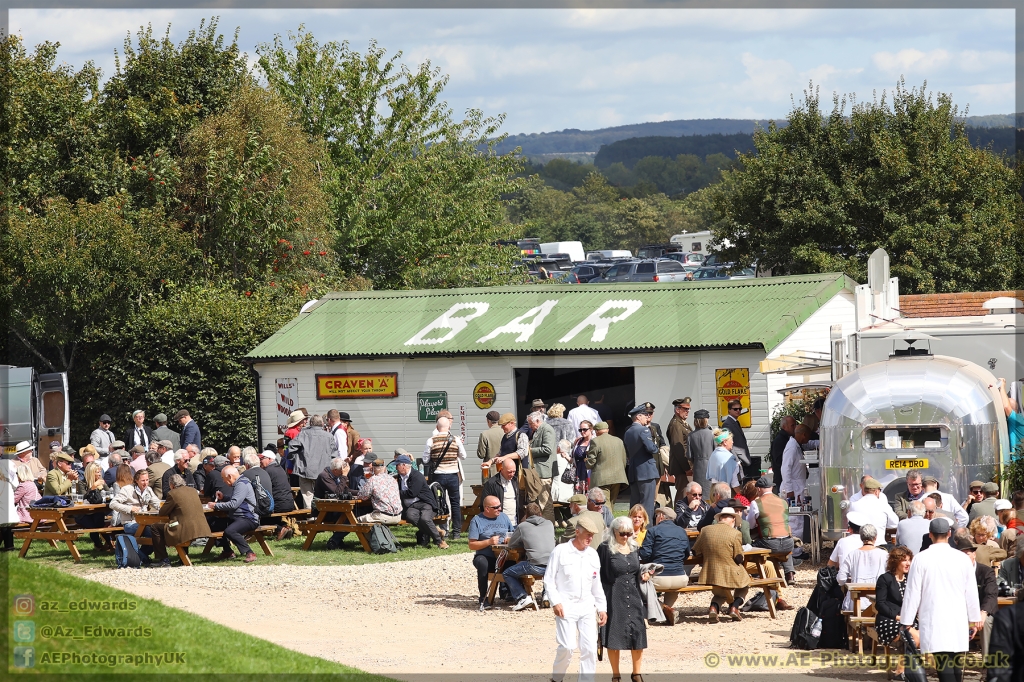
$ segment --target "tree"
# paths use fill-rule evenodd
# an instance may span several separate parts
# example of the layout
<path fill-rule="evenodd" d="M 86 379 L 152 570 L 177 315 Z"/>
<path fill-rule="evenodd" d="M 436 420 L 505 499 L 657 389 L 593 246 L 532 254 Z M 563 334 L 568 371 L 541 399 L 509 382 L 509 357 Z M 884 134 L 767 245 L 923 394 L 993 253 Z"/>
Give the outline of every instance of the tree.
<path fill-rule="evenodd" d="M 57 63 L 58 43 L 42 43 L 29 55 L 18 36 L 9 36 L 0 43 L 0 57 L 4 61 L 1 76 L 3 119 L 5 143 L 0 147 L 6 181 L 0 198 L 7 207 L 23 206 L 31 211 L 40 211 L 46 198 L 62 196 L 73 202 L 81 198 L 95 200 L 110 193 L 109 174 L 110 157 L 103 151 L 97 116 L 99 70 L 89 61 L 77 71 L 65 63 Z"/>
<path fill-rule="evenodd" d="M 253 85 L 243 85 L 221 112 L 205 118 L 188 133 L 182 147 L 180 186 L 176 194 L 176 211 L 184 226 L 194 233 L 204 257 L 208 278 L 231 282 L 238 291 L 250 290 L 267 282 L 330 277 L 334 283 L 338 260 L 331 240 L 330 196 L 336 189 L 333 168 L 322 141 L 310 141 L 291 117 L 290 110 L 275 93 Z"/>
<path fill-rule="evenodd" d="M 514 152 L 498 156 L 494 146 L 504 138 L 496 136 L 503 117 L 485 118 L 479 110 L 469 110 L 464 121 L 456 121 L 440 96 L 447 80 L 427 62 L 412 70 L 398 62 L 401 52 L 389 56 L 372 41 L 364 55 L 350 49 L 347 43 L 319 43 L 301 26 L 297 35 L 290 35 L 291 48 L 286 48 L 280 37 L 257 48 L 259 66 L 270 85 L 294 110 L 309 139 L 325 139 L 336 173 L 335 226 L 338 252 L 345 272 L 369 278 L 377 288 L 442 287 L 507 283 L 514 275 L 515 248 L 495 248 L 497 240 L 510 238 L 515 230 L 505 217 L 505 198 L 521 188 L 523 181 L 514 177 L 522 163 Z"/>
<path fill-rule="evenodd" d="M 770 127 L 755 133 L 756 155 L 741 155 L 742 168 L 725 172 L 724 182 L 713 188 L 714 204 L 723 221 L 716 227 L 715 238 L 730 245 L 722 251 L 725 258 L 772 269 L 774 274 L 843 271 L 863 282 L 867 257 L 879 246 L 890 252 L 892 274 L 900 277 L 902 290 L 920 293 L 972 290 L 1001 290 L 1021 283 L 1021 177 L 1001 159 L 970 145 L 957 109 L 948 95 L 931 96 L 922 89 L 907 89 L 901 80 L 893 92 L 891 105 L 886 99 L 854 104 L 846 115 L 847 100 L 834 97 L 832 113 L 822 114 L 816 90 L 806 90 L 803 103 L 793 108 L 787 128 Z"/>
<path fill-rule="evenodd" d="M 170 223 L 160 211 L 132 209 L 125 194 L 91 204 L 81 200 L 73 204 L 62 198 L 50 200 L 41 215 L 22 208 L 11 213 L 8 234 L 3 243 L 2 263 L 11 334 L 51 371 L 72 371 L 81 341 L 96 328 L 113 328 L 122 333 L 128 315 L 162 297 L 173 279 L 180 283 L 187 281 L 193 246 L 187 235 Z"/>
<path fill-rule="evenodd" d="M 170 24 L 162 40 L 154 37 L 151 25 L 137 32 L 137 45 L 133 45 L 130 36 L 124 40 L 124 60 L 116 59 L 116 71 L 103 88 L 102 99 L 108 146 L 129 157 L 145 157 L 160 149 L 179 155 L 186 134 L 191 127 L 206 117 L 220 112 L 229 102 L 238 88 L 252 81 L 245 56 L 238 48 L 236 32 L 233 43 L 225 45 L 223 36 L 217 32 L 218 20 L 214 18 L 208 22 L 201 21 L 198 29 L 190 31 L 187 38 L 176 46 L 170 39 Z"/>

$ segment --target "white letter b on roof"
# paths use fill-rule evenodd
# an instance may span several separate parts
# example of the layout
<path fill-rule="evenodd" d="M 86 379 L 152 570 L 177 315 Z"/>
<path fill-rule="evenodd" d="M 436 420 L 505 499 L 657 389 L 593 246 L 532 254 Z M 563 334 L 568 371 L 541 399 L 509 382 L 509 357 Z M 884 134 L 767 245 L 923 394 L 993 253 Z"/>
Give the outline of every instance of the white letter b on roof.
<path fill-rule="evenodd" d="M 457 303 L 407 341 L 403 345 L 428 345 L 439 344 L 452 339 L 467 326 L 469 321 L 486 313 L 489 308 L 489 303 L 483 302 Z M 443 336 L 435 338 L 423 338 L 432 331 L 443 329 L 449 330 Z M 462 316 L 454 317 L 453 315 L 462 310 L 472 310 L 473 312 Z"/>
<path fill-rule="evenodd" d="M 567 343 L 588 326 L 594 326 L 591 342 L 601 342 L 605 340 L 611 324 L 625 319 L 637 311 L 642 305 L 642 301 L 636 300 L 623 300 L 619 301 L 611 300 L 605 302 L 597 309 L 559 340 L 559 343 Z M 606 311 L 617 309 L 623 311 L 616 315 L 608 317 L 601 317 Z"/>

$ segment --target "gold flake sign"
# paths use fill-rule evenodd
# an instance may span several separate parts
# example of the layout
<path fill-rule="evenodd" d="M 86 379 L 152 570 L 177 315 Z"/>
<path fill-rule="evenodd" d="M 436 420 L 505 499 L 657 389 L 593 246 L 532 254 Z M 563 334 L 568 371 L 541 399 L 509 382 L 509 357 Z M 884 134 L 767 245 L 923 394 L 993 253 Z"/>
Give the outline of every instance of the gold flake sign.
<path fill-rule="evenodd" d="M 349 373 L 345 374 L 316 374 L 316 381 L 317 399 L 381 398 L 398 397 L 397 380 L 397 373 L 381 373 L 377 374 L 361 373 Z"/>

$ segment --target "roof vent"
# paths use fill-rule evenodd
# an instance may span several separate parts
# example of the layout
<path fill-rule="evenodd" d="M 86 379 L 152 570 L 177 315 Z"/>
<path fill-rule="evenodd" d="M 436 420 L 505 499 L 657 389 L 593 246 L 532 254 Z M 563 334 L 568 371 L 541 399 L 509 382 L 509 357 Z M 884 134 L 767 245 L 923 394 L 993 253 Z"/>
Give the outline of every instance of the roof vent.
<path fill-rule="evenodd" d="M 939 339 L 920 331 L 908 328 L 884 338 L 893 341 L 893 351 L 889 358 L 912 356 L 927 356 L 931 355 L 930 342 Z M 929 345 L 925 348 L 915 348 L 914 344 L 923 341 Z M 897 343 L 901 341 L 907 343 L 907 348 L 896 348 Z"/>
<path fill-rule="evenodd" d="M 1008 297 L 997 297 L 983 302 L 983 308 L 987 309 L 989 315 L 1000 315 L 1013 314 L 1019 309 L 1024 308 L 1024 304 L 1019 299 Z"/>
<path fill-rule="evenodd" d="M 304 314 L 309 312 L 318 304 L 318 299 L 314 299 L 307 302 L 302 306 L 300 310 L 300 314 Z"/>

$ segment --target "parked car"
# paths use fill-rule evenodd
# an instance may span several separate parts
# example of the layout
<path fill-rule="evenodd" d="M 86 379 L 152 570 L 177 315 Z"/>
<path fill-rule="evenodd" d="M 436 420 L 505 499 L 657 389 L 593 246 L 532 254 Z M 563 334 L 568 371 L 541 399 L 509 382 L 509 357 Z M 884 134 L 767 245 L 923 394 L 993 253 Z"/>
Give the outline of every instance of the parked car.
<path fill-rule="evenodd" d="M 755 277 L 755 271 L 751 268 L 737 268 L 726 265 L 709 267 L 703 267 L 697 270 L 692 273 L 692 279 L 696 281 L 739 279 L 749 279 Z"/>
<path fill-rule="evenodd" d="M 613 260 L 632 259 L 633 257 L 632 253 L 628 250 L 603 250 L 599 251 L 593 251 L 587 252 L 587 262 L 598 262 L 608 260 Z"/>
<path fill-rule="evenodd" d="M 664 282 L 687 281 L 688 273 L 681 264 L 676 261 L 667 259 L 652 259 L 620 263 L 610 268 L 602 277 L 592 281 L 592 283 L 637 282 Z"/>
<path fill-rule="evenodd" d="M 570 272 L 574 274 L 580 283 L 587 283 L 599 277 L 615 264 L 613 263 L 588 263 L 575 266 Z"/>
<path fill-rule="evenodd" d="M 679 252 L 675 253 L 668 253 L 663 257 L 678 261 L 685 266 L 695 266 L 699 267 L 703 262 L 705 258 L 703 254 L 695 253 L 686 253 Z"/>
<path fill-rule="evenodd" d="M 678 253 L 682 251 L 682 247 L 678 244 L 668 243 L 670 244 L 652 244 L 641 246 L 637 252 L 637 257 L 641 259 L 653 259 L 666 257 L 670 254 Z"/>
<path fill-rule="evenodd" d="M 567 271 L 560 271 L 553 273 L 548 281 L 554 283 L 577 284 L 582 283 L 580 278 L 576 275 L 574 271 L 571 270 Z"/>
<path fill-rule="evenodd" d="M 599 284 L 605 284 L 629 281 L 625 278 L 632 273 L 639 261 L 623 261 L 614 264 L 604 272 L 601 276 L 591 280 L 590 283 Z"/>

